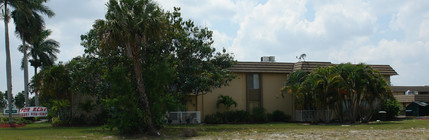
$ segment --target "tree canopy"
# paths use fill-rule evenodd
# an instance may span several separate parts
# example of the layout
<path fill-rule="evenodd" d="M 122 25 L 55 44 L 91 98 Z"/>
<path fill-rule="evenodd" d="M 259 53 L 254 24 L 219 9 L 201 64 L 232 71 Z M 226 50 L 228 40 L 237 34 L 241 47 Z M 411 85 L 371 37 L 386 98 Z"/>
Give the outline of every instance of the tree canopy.
<path fill-rule="evenodd" d="M 122 134 L 133 134 L 145 132 L 154 135 L 159 135 L 158 130 L 164 125 L 167 111 L 186 110 L 186 96 L 192 94 L 203 94 L 226 84 L 236 76 L 228 70 L 235 62 L 232 55 L 223 50 L 219 51 L 212 47 L 213 41 L 213 32 L 208 29 L 195 26 L 192 21 L 183 19 L 178 8 L 171 12 L 162 10 L 156 3 L 150 0 L 110 0 L 107 4 L 107 11 L 105 19 L 97 20 L 89 32 L 81 36 L 82 44 L 85 49 L 85 54 L 72 60 L 64 65 L 55 65 L 51 68 L 44 68 L 32 81 L 32 89 L 40 89 L 41 96 L 54 94 L 50 91 L 59 88 L 49 87 L 48 82 L 53 82 L 63 76 L 68 76 L 69 83 L 63 87 L 63 91 L 58 91 L 54 93 L 66 93 L 75 96 L 82 96 L 86 95 L 96 97 L 95 102 L 102 103 L 106 112 L 105 116 L 107 120 L 106 125 L 111 128 L 117 128 Z M 57 72 L 66 74 L 55 75 L 49 74 L 60 68 L 64 71 Z M 58 85 L 66 81 L 58 81 Z"/>
<path fill-rule="evenodd" d="M 24 91 L 19 92 L 15 97 L 15 101 L 14 102 L 17 108 L 23 108 L 25 105 L 25 98 Z"/>
<path fill-rule="evenodd" d="M 6 99 L 7 95 L 4 93 L 0 91 L 0 108 L 5 108 L 7 104 L 7 100 Z"/>
<path fill-rule="evenodd" d="M 363 64 L 354 65 L 349 63 L 326 67 L 320 67 L 314 70 L 310 73 L 306 73 L 301 71 L 296 71 L 289 76 L 283 89 L 283 92 L 293 94 L 296 100 L 296 108 L 304 110 L 330 110 L 334 111 L 341 121 L 369 121 L 385 100 L 393 99 L 388 83 L 384 80 L 380 74 L 367 65 Z"/>

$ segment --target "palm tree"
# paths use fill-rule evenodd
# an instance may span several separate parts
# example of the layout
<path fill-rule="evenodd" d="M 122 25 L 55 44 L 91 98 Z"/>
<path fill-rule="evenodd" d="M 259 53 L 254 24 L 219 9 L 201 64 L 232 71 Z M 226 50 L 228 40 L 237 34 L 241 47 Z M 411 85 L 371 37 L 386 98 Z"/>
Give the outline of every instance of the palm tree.
<path fill-rule="evenodd" d="M 284 93 L 288 93 L 292 95 L 292 100 L 294 103 L 292 108 L 293 110 L 299 108 L 299 109 L 303 109 L 303 103 L 304 105 L 302 98 L 301 99 L 299 95 L 303 95 L 300 91 L 301 85 L 306 79 L 308 75 L 308 73 L 301 70 L 299 70 L 292 73 L 289 75 L 288 76 L 285 84 L 283 88 L 281 89 L 282 93 L 282 97 L 284 97 Z M 300 107 L 297 107 L 298 106 Z"/>
<path fill-rule="evenodd" d="M 52 39 L 48 39 L 49 35 L 51 34 L 51 30 L 43 30 L 40 34 L 34 37 L 33 38 L 30 42 L 31 46 L 29 47 L 30 51 L 29 50 L 28 55 L 33 59 L 29 60 L 29 61 L 34 68 L 34 72 L 36 76 L 37 70 L 39 67 L 43 67 L 52 66 L 57 58 L 56 54 L 60 52 L 58 48 L 59 48 L 60 43 Z M 35 90 L 35 105 L 37 106 L 39 105 L 38 100 L 38 92 L 39 91 Z"/>
<path fill-rule="evenodd" d="M 7 90 L 8 96 L 9 118 L 9 124 L 12 125 L 12 111 L 11 113 L 12 106 L 11 101 L 12 103 L 12 87 L 11 63 L 9 41 L 9 37 L 8 24 L 10 20 L 9 11 L 8 7 L 7 7 L 10 2 L 8 4 L 8 0 L 1 0 L 0 3 L 1 1 L 4 5 L 4 10 L 2 10 L 2 17 L 4 21 L 5 29 L 5 40 L 6 58 L 6 64 L 7 82 Z"/>
<path fill-rule="evenodd" d="M 142 51 L 148 46 L 148 40 L 159 40 L 163 34 L 164 35 L 165 26 L 167 22 L 163 12 L 157 5 L 157 4 L 150 0 L 110 0 L 107 4 L 108 10 L 105 16 L 106 20 L 97 20 L 94 26 L 101 40 L 101 47 L 104 49 L 117 49 L 118 47 L 125 50 L 122 54 L 132 60 L 134 72 L 137 83 L 137 88 L 140 95 L 139 99 L 143 106 L 141 108 L 144 113 L 146 120 L 143 121 L 147 123 L 149 134 L 154 135 L 159 135 L 159 131 L 154 127 L 147 94 L 142 73 L 142 64 L 144 61 L 141 55 Z"/>
<path fill-rule="evenodd" d="M 220 95 L 219 97 L 218 95 L 218 99 L 216 103 L 217 108 L 219 108 L 219 105 L 222 104 L 225 106 L 226 111 L 229 111 L 230 108 L 233 104 L 236 108 L 237 106 L 237 102 L 233 100 L 233 98 L 229 96 Z"/>
<path fill-rule="evenodd" d="M 24 70 L 24 78 L 25 106 L 29 106 L 28 78 L 28 56 L 26 52 L 28 48 L 25 42 L 29 42 L 32 36 L 33 37 L 41 32 L 44 26 L 44 20 L 40 14 L 46 15 L 51 18 L 55 13 L 41 3 L 46 2 L 46 0 L 38 1 L 31 0 L 29 1 L 23 1 L 19 4 L 11 14 L 13 19 L 16 26 L 16 34 L 21 38 L 23 47 L 20 50 L 24 55 L 21 68 Z"/>
<path fill-rule="evenodd" d="M 342 87 L 343 79 L 333 67 L 319 67 L 318 69 L 314 70 L 312 75 L 314 76 L 315 80 L 314 88 L 317 92 L 316 97 L 317 95 L 317 103 L 320 110 L 326 110 L 330 111 L 332 110 L 338 112 L 338 102 L 341 102 L 342 97 L 337 95 L 339 94 Z M 330 121 L 331 115 L 332 114 L 324 112 L 322 114 L 318 114 L 326 121 Z M 342 118 L 339 119 L 342 120 Z"/>
<path fill-rule="evenodd" d="M 342 64 L 335 66 L 335 68 L 341 76 L 343 80 L 343 86 L 345 95 L 344 99 L 344 106 L 347 111 L 348 119 L 353 122 L 359 120 L 365 122 L 370 120 L 375 111 L 375 105 L 382 102 L 392 96 L 390 91 L 389 86 L 379 73 L 375 71 L 370 67 L 364 64 L 353 65 L 353 64 L 348 63 L 346 64 Z"/>
<path fill-rule="evenodd" d="M 47 0 L 36 0 L 38 1 L 32 0 L 0 0 L 0 3 L 3 4 L 4 8 L 2 11 L 2 17 L 4 21 L 5 29 L 5 39 L 6 59 L 6 63 L 7 83 L 7 89 L 9 94 L 8 97 L 9 107 L 11 110 L 12 82 L 11 65 L 10 52 L 9 35 L 8 24 L 11 18 L 10 14 L 10 10 L 8 9 L 8 5 L 15 9 L 19 9 L 28 13 L 39 12 L 44 12 L 43 9 L 47 9 L 47 7 L 41 4 Z M 12 114 L 10 110 L 9 113 L 9 124 L 12 125 Z M 40 7 L 44 7 L 41 10 Z M 35 7 L 39 7 L 40 8 L 35 8 Z"/>

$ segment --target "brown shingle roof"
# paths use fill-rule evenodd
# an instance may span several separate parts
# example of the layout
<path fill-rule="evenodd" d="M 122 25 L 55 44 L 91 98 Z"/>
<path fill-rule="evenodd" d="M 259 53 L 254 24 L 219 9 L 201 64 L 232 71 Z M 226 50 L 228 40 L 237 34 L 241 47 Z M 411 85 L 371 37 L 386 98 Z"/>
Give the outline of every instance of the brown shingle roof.
<path fill-rule="evenodd" d="M 311 72 L 313 70 L 319 68 L 317 67 L 321 67 L 332 66 L 333 64 L 329 62 L 314 62 L 306 61 L 304 62 L 298 62 L 294 64 L 293 72 L 298 71 L 296 70 L 301 70 L 305 72 Z"/>
<path fill-rule="evenodd" d="M 391 86 L 391 90 L 394 92 L 404 92 L 408 90 L 412 91 L 425 92 L 429 92 L 429 86 Z"/>
<path fill-rule="evenodd" d="M 385 75 L 398 75 L 398 73 L 389 65 L 369 65 L 371 68 L 380 72 L 380 74 Z"/>
<path fill-rule="evenodd" d="M 290 73 L 294 72 L 298 70 L 302 70 L 306 72 L 309 72 L 316 68 L 330 66 L 335 65 L 329 62 L 316 62 L 307 61 L 303 62 L 291 63 L 267 62 L 238 62 L 238 63 L 229 69 L 233 72 L 238 72 L 259 73 Z M 368 65 L 371 67 L 375 70 L 379 71 L 381 75 L 398 75 L 394 69 L 388 65 Z"/>
<path fill-rule="evenodd" d="M 292 68 L 293 70 L 294 63 L 287 63 L 269 62 L 238 62 L 238 63 L 229 69 L 233 72 L 245 72 L 264 73 L 292 73 Z"/>

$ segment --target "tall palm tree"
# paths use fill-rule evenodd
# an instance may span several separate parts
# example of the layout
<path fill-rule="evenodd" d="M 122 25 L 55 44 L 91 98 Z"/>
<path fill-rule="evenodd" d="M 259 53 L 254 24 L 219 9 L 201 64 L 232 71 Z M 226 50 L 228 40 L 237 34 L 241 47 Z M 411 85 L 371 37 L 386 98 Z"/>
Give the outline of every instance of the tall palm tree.
<path fill-rule="evenodd" d="M 24 82 L 25 102 L 25 106 L 29 106 L 28 78 L 28 56 L 26 52 L 28 48 L 25 42 L 29 42 L 32 36 L 33 37 L 41 32 L 44 26 L 44 20 L 40 14 L 46 15 L 50 17 L 54 16 L 54 12 L 47 7 L 43 5 L 43 2 L 46 2 L 46 0 L 39 1 L 31 0 L 21 1 L 11 14 L 13 19 L 16 26 L 16 31 L 17 36 L 21 38 L 23 47 L 20 50 L 24 55 L 21 68 L 24 70 Z"/>
<path fill-rule="evenodd" d="M 38 67 L 43 67 L 52 66 L 57 58 L 56 54 L 60 52 L 58 48 L 59 48 L 60 43 L 52 39 L 48 39 L 49 35 L 50 37 L 51 31 L 49 30 L 43 30 L 40 34 L 34 37 L 30 42 L 31 46 L 29 47 L 30 51 L 29 50 L 28 55 L 32 58 L 29 61 L 34 68 L 34 72 L 36 76 Z M 38 98 L 38 92 L 36 89 L 35 94 L 35 105 L 37 106 L 39 105 Z"/>
<path fill-rule="evenodd" d="M 8 96 L 9 118 L 9 124 L 12 125 L 12 114 L 11 110 L 12 106 L 12 87 L 11 63 L 9 41 L 9 37 L 8 24 L 10 20 L 10 18 L 8 6 L 9 3 L 8 0 L 1 0 L 0 2 L 3 4 L 4 8 L 2 11 L 2 17 L 4 21 L 5 29 L 5 41 L 6 59 L 6 64 L 7 82 L 7 90 Z"/>
<path fill-rule="evenodd" d="M 148 40 L 153 40 L 160 39 L 163 34 L 167 23 L 164 14 L 157 4 L 150 0 L 110 0 L 107 4 L 108 10 L 105 16 L 106 20 L 97 20 L 94 26 L 101 40 L 101 47 L 104 49 L 117 49 L 118 47 L 124 49 L 123 55 L 132 60 L 137 83 L 137 88 L 140 95 L 139 100 L 144 105 L 140 108 L 145 112 L 145 121 L 147 125 L 149 133 L 153 135 L 159 135 L 159 131 L 154 127 L 147 94 L 142 73 L 142 64 L 144 61 L 141 54 L 148 44 Z"/>
<path fill-rule="evenodd" d="M 5 39 L 6 59 L 6 63 L 7 83 L 8 97 L 9 107 L 11 110 L 12 86 L 12 82 L 11 65 L 10 52 L 9 35 L 8 24 L 11 18 L 10 11 L 7 6 L 10 6 L 15 9 L 21 9 L 21 7 L 23 11 L 43 12 L 43 9 L 35 10 L 38 8 L 32 8 L 33 6 L 36 7 L 41 7 L 48 8 L 41 3 L 46 2 L 46 0 L 0 0 L 0 4 L 3 4 L 4 8 L 2 11 L 2 17 L 4 21 L 5 29 Z M 10 110 L 9 113 L 9 124 L 12 125 L 12 115 Z"/>

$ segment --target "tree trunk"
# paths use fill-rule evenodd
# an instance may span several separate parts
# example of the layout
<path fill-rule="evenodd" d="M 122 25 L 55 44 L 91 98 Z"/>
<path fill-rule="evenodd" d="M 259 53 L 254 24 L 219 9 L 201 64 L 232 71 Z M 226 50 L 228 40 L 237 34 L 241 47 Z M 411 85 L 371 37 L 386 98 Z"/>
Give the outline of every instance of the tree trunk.
<path fill-rule="evenodd" d="M 38 93 L 38 88 L 35 88 L 35 92 L 34 90 L 35 94 L 35 98 L 34 96 L 35 100 L 35 106 L 39 106 L 39 102 Z M 34 69 L 35 69 L 34 75 L 37 75 L 37 66 L 36 65 Z"/>
<path fill-rule="evenodd" d="M 12 126 L 12 87 L 12 83 L 11 64 L 10 50 L 9 43 L 9 38 L 8 25 L 10 17 L 9 16 L 9 12 L 7 6 L 8 1 L 6 0 L 4 2 L 4 16 L 5 34 L 5 40 L 6 58 L 6 64 L 7 82 L 8 97 L 9 117 L 9 124 Z"/>
<path fill-rule="evenodd" d="M 28 60 L 27 47 L 25 42 L 24 35 L 22 35 L 22 43 L 24 48 L 23 52 L 24 50 L 24 61 L 23 59 L 24 63 L 23 61 L 24 69 L 24 87 L 25 103 L 25 107 L 29 107 L 29 94 L 28 87 L 29 83 L 28 78 L 29 80 L 28 71 Z"/>
<path fill-rule="evenodd" d="M 134 70 L 136 77 L 137 82 L 138 90 L 140 94 L 140 99 L 143 104 L 142 109 L 145 113 L 143 114 L 147 117 L 143 117 L 147 119 L 148 120 L 144 120 L 146 123 L 148 127 L 148 131 L 150 135 L 160 135 L 158 131 L 154 126 L 153 124 L 152 117 L 150 109 L 149 102 L 145 89 L 144 81 L 142 73 L 142 69 L 141 65 L 142 65 L 141 61 L 140 52 L 139 46 L 135 45 L 136 46 L 127 45 L 127 49 L 130 51 L 132 56 L 127 56 L 130 57 L 132 59 L 133 63 Z M 129 52 L 128 55 L 130 54 Z"/>

